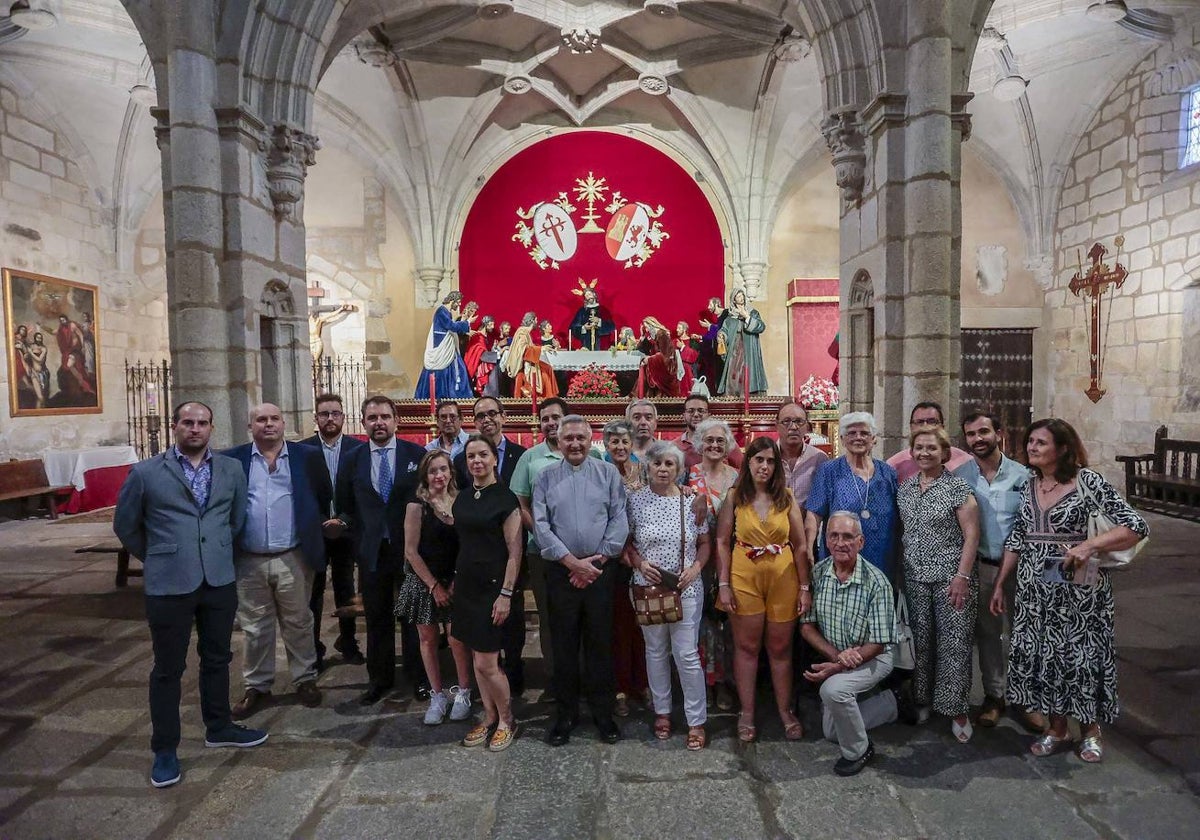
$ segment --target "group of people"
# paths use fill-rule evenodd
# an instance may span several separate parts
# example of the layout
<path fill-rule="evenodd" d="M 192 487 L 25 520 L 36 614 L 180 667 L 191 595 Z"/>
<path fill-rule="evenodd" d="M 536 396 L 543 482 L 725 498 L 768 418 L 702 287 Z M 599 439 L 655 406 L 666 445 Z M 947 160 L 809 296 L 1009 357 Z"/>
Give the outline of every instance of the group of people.
<path fill-rule="evenodd" d="M 156 656 L 150 684 L 154 786 L 177 783 L 180 683 L 192 624 L 199 634 L 201 702 L 209 746 L 254 746 L 268 735 L 237 724 L 271 702 L 276 624 L 280 629 L 298 702 L 319 705 L 320 631 L 326 565 L 330 565 L 340 628 L 334 646 L 346 662 L 366 664 L 367 685 L 358 702 L 378 704 L 396 684 L 398 618 L 404 673 L 426 706 L 424 724 L 471 720 L 462 745 L 504 751 L 520 733 L 512 699 L 524 692 L 524 590 L 531 589 L 539 615 L 539 641 L 555 713 L 545 739 L 555 747 L 569 742 L 585 704 L 602 741 L 621 738 L 615 719 L 640 701 L 652 715 L 655 738 L 673 737 L 672 659 L 682 688 L 686 749 L 706 747 L 708 707 L 739 708 L 735 736 L 744 743 L 758 739 L 757 672 L 764 651 L 784 739 L 803 738 L 794 682 L 820 695 L 824 736 L 840 744 L 839 776 L 858 773 L 874 755 L 869 729 L 897 719 L 921 723 L 934 711 L 950 719 L 953 736 L 966 743 L 976 726 L 995 726 L 1007 702 L 1038 736 L 1030 750 L 1039 757 L 1068 748 L 1068 717 L 1080 721 L 1079 757 L 1088 762 L 1104 757 L 1100 726 L 1117 715 L 1112 587 L 1104 570 L 1090 586 L 1073 580 L 1098 552 L 1129 547 L 1147 534 L 1146 524 L 1088 464 L 1083 445 L 1065 420 L 1039 420 L 1025 433 L 1026 468 L 1002 454 L 1002 425 L 985 411 L 962 418 L 963 451 L 952 446 L 937 403 L 920 403 L 911 414 L 909 447 L 886 463 L 872 456 L 878 430 L 870 413 L 848 413 L 839 422 L 843 452 L 837 459 L 811 443 L 806 409 L 788 402 L 776 414 L 776 437 L 757 437 L 740 450 L 727 423 L 708 415 L 708 398 L 694 393 L 683 404 L 687 430 L 679 440 L 659 440 L 655 402 L 634 399 L 623 417 L 597 430 L 556 396 L 537 405 L 541 441 L 527 450 L 504 434 L 504 407 L 494 396 L 478 397 L 473 406 L 474 432 L 465 432 L 458 402 L 437 405 L 438 434 L 425 448 L 397 437 L 396 406 L 385 396 L 368 397 L 360 408 L 366 443 L 346 434 L 343 401 L 328 393 L 316 399 L 317 434 L 303 443 L 285 442 L 282 413 L 270 404 L 251 410 L 251 442 L 222 455 L 211 451 L 212 412 L 200 402 L 186 402 L 173 411 L 174 447 L 133 467 L 119 499 L 113 527 L 127 549 L 144 559 L 147 613 Z M 680 614 L 668 624 L 638 624 L 630 592 L 665 584 L 680 593 Z M 898 598 L 910 618 L 916 661 L 907 688 L 897 677 Z M 228 669 L 234 616 L 245 634 L 244 695 L 231 707 Z M 973 646 L 978 645 L 986 699 L 973 721 L 967 707 Z M 1099 509 L 1118 525 L 1100 537 L 1087 537 L 1086 518 Z M 354 639 L 356 595 L 366 619 L 365 657 Z M 439 652 L 445 631 L 456 682 L 446 687 Z M 1004 653 L 1004 612 L 1011 611 L 1011 652 Z"/>
<path fill-rule="evenodd" d="M 767 383 L 760 342 L 765 325 L 758 311 L 748 306 L 744 290 L 734 290 L 726 307 L 718 297 L 710 299 L 698 322 L 704 333 L 692 333 L 687 321 L 679 321 L 673 331 L 653 316 L 644 317 L 638 337 L 632 327 L 616 328 L 608 311 L 600 304 L 594 283 L 572 290 L 584 300 L 566 331 L 566 349 L 640 352 L 642 360 L 637 393 L 651 397 L 679 398 L 691 393 L 694 381 L 703 378 L 711 393 L 736 394 L 766 392 Z M 470 399 L 477 395 L 543 399 L 558 396 L 559 387 L 554 374 L 554 354 L 564 348 L 551 322 L 527 311 L 515 331 L 507 320 L 497 324 L 493 315 L 480 315 L 477 304 L 452 290 L 435 310 L 423 357 L 423 368 L 414 392 L 414 399 Z"/>

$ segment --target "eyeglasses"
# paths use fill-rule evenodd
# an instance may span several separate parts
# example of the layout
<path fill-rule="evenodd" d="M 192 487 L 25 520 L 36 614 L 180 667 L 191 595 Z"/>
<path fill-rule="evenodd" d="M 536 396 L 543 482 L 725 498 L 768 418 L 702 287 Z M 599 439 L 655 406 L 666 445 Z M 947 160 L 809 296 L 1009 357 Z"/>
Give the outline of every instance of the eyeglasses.
<path fill-rule="evenodd" d="M 498 410 L 491 410 L 487 411 L 475 412 L 474 416 L 477 419 L 492 419 L 502 414 L 502 412 Z"/>
<path fill-rule="evenodd" d="M 942 422 L 936 418 L 926 418 L 922 419 L 915 419 L 910 421 L 911 425 L 918 426 L 928 426 L 932 427 L 941 426 Z"/>
<path fill-rule="evenodd" d="M 346 415 L 341 411 L 323 411 L 315 413 L 318 419 L 341 419 Z"/>
<path fill-rule="evenodd" d="M 778 424 L 786 428 L 801 427 L 807 423 L 807 419 L 798 419 L 790 418 L 788 419 L 782 419 L 778 421 Z"/>
<path fill-rule="evenodd" d="M 857 437 L 868 438 L 873 437 L 873 433 L 868 430 L 848 430 L 841 436 L 844 438 L 859 438 Z"/>

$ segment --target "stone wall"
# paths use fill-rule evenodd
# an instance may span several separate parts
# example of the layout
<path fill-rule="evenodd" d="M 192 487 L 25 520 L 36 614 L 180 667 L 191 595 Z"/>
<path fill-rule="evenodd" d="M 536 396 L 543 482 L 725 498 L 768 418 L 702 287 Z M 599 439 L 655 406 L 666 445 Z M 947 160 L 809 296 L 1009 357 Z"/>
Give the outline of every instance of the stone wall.
<path fill-rule="evenodd" d="M 118 270 L 110 210 L 98 200 L 102 185 L 90 183 L 76 161 L 82 157 L 47 116 L 9 87 L 0 86 L 0 265 L 97 286 L 99 290 L 99 351 L 103 414 L 10 418 L 8 398 L 11 358 L 7 351 L 0 373 L 5 405 L 0 411 L 0 458 L 36 456 L 49 447 L 72 448 L 126 442 L 126 407 L 123 366 L 126 357 L 150 350 L 161 351 L 165 346 L 164 278 L 160 259 L 136 272 Z M 161 229 L 161 203 L 152 205 L 151 212 Z M 147 285 L 137 281 L 141 274 L 158 276 Z"/>
<path fill-rule="evenodd" d="M 1046 294 L 1046 318 L 1050 331 L 1051 413 L 1075 424 L 1089 449 L 1092 461 L 1112 479 L 1120 476 L 1113 458 L 1119 454 L 1151 451 L 1155 428 L 1165 423 L 1175 437 L 1200 438 L 1200 401 L 1187 398 L 1188 391 L 1199 397 L 1195 368 L 1186 369 L 1184 356 L 1195 351 L 1200 310 L 1200 260 L 1200 165 L 1183 172 L 1162 170 L 1177 168 L 1181 91 L 1162 92 L 1160 66 L 1166 59 L 1166 47 L 1148 58 L 1114 87 L 1083 135 L 1065 177 L 1055 237 L 1057 260 L 1054 287 Z M 1084 393 L 1089 381 L 1087 305 L 1068 290 L 1069 280 L 1096 240 L 1112 250 L 1118 233 L 1126 238 L 1119 259 L 1129 270 L 1128 278 L 1113 299 L 1105 321 L 1108 341 L 1103 384 L 1108 393 L 1094 406 Z"/>

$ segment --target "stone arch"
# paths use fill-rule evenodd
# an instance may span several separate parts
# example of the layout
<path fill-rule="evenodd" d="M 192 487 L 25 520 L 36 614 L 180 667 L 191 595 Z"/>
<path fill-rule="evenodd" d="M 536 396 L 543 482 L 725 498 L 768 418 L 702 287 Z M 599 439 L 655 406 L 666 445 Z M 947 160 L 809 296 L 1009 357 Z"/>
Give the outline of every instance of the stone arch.
<path fill-rule="evenodd" d="M 852 411 L 873 411 L 874 403 L 875 359 L 875 294 L 874 283 L 869 272 L 860 267 L 853 275 L 845 302 L 843 338 L 840 343 L 841 351 L 841 374 L 842 404 Z"/>

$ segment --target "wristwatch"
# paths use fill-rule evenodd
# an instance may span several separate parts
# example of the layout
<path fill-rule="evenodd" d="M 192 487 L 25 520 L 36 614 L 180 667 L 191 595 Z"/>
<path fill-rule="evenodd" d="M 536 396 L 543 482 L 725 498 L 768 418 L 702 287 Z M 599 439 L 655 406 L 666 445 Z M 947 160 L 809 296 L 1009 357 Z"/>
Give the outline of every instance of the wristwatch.
<path fill-rule="evenodd" d="M 804 584 L 800 585 L 800 590 L 804 592 L 810 592 L 811 590 L 811 586 L 807 584 Z"/>

